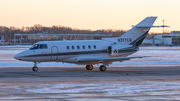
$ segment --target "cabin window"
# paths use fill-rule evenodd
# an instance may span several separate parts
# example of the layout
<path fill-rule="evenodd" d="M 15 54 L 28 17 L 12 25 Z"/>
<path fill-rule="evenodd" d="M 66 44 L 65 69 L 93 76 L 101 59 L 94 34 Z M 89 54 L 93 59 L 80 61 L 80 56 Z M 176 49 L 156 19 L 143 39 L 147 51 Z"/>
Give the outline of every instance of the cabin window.
<path fill-rule="evenodd" d="M 85 48 L 84 44 L 83 46 L 82 46 L 84 50 Z"/>
<path fill-rule="evenodd" d="M 73 51 L 74 50 L 74 46 L 72 46 Z"/>
<path fill-rule="evenodd" d="M 78 47 L 77 45 L 77 49 L 80 49 L 79 45 Z"/>
<path fill-rule="evenodd" d="M 44 48 L 47 49 L 47 45 L 45 44 L 44 43 Z"/>
<path fill-rule="evenodd" d="M 88 45 L 88 48 L 91 49 L 91 47 L 92 46 Z"/>
<path fill-rule="evenodd" d="M 92 46 L 95 48 L 93 49 L 96 49 L 96 45 Z"/>
<path fill-rule="evenodd" d="M 44 45 L 42 44 L 40 44 L 40 49 L 43 49 L 44 47 Z"/>
<path fill-rule="evenodd" d="M 69 50 L 69 46 L 67 46 L 67 50 Z"/>

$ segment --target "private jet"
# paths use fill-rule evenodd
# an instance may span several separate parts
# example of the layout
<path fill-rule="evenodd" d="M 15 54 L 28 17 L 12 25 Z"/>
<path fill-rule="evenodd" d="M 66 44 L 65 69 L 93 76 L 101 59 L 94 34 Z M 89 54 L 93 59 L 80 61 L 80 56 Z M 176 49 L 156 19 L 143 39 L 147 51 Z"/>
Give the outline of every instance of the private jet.
<path fill-rule="evenodd" d="M 118 61 L 120 62 L 136 58 L 143 58 L 143 56 L 129 57 L 127 56 L 131 55 L 139 50 L 139 47 L 148 33 L 151 27 L 168 27 L 164 25 L 162 26 L 153 26 L 153 24 L 157 18 L 158 17 L 147 17 L 131 29 L 121 36 L 120 37 L 110 38 L 103 38 L 100 40 L 75 40 L 69 41 L 65 40 L 59 41 L 43 41 L 35 43 L 32 47 L 25 51 L 21 52 L 14 56 L 14 58 L 18 60 L 25 61 L 34 62 L 34 66 L 32 69 L 34 72 L 38 71 L 37 63 L 46 62 L 56 62 L 69 63 L 73 63 L 79 65 L 86 65 L 86 69 L 89 70 L 93 70 L 93 65 L 97 64 L 102 64 L 99 68 L 100 71 L 106 71 L 106 66 L 110 66 L 108 65 L 113 63 L 112 62 Z"/>

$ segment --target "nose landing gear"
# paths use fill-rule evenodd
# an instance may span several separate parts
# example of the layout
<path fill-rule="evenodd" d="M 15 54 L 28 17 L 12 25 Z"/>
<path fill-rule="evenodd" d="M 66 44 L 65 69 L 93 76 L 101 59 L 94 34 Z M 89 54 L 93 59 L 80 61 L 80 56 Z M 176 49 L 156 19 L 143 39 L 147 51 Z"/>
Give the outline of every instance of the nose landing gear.
<path fill-rule="evenodd" d="M 31 69 L 35 72 L 39 71 L 38 70 L 37 64 L 38 63 L 34 62 L 34 67 Z"/>

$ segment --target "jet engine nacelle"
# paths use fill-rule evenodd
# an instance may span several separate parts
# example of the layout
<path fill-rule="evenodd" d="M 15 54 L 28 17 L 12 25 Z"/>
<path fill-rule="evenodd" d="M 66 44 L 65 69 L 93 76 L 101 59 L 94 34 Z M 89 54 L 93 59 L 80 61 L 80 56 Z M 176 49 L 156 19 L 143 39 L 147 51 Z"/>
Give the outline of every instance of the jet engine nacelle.
<path fill-rule="evenodd" d="M 129 52 L 133 52 L 132 53 L 136 52 L 139 48 L 135 46 L 131 45 L 120 45 L 117 44 L 109 46 L 107 50 L 108 54 L 110 54 L 112 56 L 116 57 L 117 56 L 126 55 L 128 53 L 129 55 Z"/>

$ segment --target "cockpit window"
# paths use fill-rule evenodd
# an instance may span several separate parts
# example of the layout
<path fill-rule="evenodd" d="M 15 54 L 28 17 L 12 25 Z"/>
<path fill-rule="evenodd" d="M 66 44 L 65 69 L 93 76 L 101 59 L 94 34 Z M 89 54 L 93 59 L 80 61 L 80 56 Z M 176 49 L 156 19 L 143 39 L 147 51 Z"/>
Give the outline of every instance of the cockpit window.
<path fill-rule="evenodd" d="M 30 49 L 30 50 L 39 49 L 47 49 L 47 45 L 45 44 L 37 44 L 33 45 Z"/>
<path fill-rule="evenodd" d="M 44 48 L 43 44 L 40 44 L 40 49 L 43 49 Z"/>
<path fill-rule="evenodd" d="M 33 45 L 30 49 L 30 50 L 37 49 L 38 49 L 39 45 L 40 44 L 37 44 Z"/>

